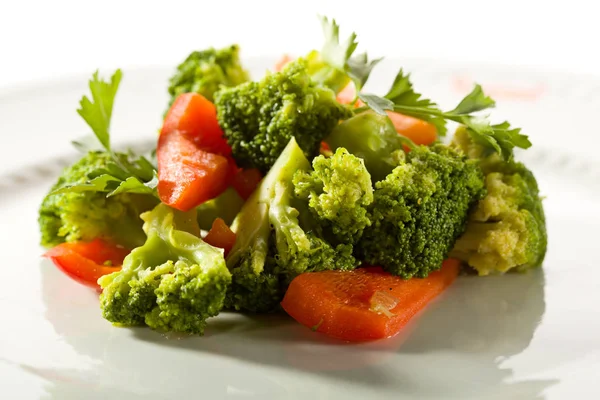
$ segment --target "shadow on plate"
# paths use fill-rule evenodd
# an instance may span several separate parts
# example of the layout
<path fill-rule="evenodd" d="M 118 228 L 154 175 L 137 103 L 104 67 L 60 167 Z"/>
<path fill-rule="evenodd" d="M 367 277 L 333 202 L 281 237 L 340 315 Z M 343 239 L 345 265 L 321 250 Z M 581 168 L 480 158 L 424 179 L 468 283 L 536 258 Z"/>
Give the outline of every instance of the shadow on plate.
<path fill-rule="evenodd" d="M 555 381 L 514 381 L 511 369 L 503 367 L 503 361 L 520 353 L 527 348 L 545 311 L 543 270 L 527 274 L 485 278 L 461 277 L 448 292 L 394 338 L 370 343 L 350 344 L 333 340 L 305 328 L 284 315 L 245 315 L 226 313 L 210 321 L 205 337 L 185 337 L 161 334 L 145 328 L 113 328 L 100 318 L 91 319 L 88 313 L 98 312 L 94 294 L 81 301 L 73 301 L 68 292 L 73 284 L 51 268 L 42 268 L 44 301 L 47 306 L 46 317 L 60 336 L 79 354 L 95 360 L 84 381 L 90 385 L 80 386 L 82 371 L 54 370 L 51 375 L 62 377 L 48 384 L 48 398 L 72 399 L 92 388 L 85 398 L 114 397 L 124 387 L 132 388 L 122 397 L 154 399 L 169 398 L 170 389 L 207 385 L 222 389 L 223 398 L 237 392 L 252 397 L 286 398 L 291 394 L 312 393 L 305 375 L 378 389 L 400 396 L 418 393 L 419 398 L 515 398 L 542 399 L 544 390 Z M 280 373 L 283 368 L 301 374 L 294 381 Z M 151 387 L 164 387 L 166 392 L 147 392 Z M 155 357 L 158 347 L 169 348 L 160 352 L 160 360 Z M 86 321 L 86 326 L 77 325 L 79 320 Z M 273 367 L 279 373 L 270 375 Z M 49 371 L 36 371 L 41 376 Z"/>

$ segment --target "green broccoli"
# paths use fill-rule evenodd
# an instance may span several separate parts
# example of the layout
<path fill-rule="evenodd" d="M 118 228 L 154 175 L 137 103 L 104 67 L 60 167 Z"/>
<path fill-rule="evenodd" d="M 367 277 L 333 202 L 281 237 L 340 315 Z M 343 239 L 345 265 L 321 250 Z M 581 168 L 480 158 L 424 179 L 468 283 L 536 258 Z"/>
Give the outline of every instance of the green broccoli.
<path fill-rule="evenodd" d="M 313 172 L 298 171 L 294 176 L 295 193 L 300 198 L 307 200 L 312 214 L 327 231 L 331 231 L 340 243 L 348 243 L 353 244 L 357 242 L 365 228 L 371 224 L 370 216 L 368 215 L 367 208 L 373 201 L 373 188 L 370 175 L 366 169 L 363 160 L 351 154 L 345 148 L 338 148 L 334 155 L 328 158 L 321 156 L 313 159 Z"/>
<path fill-rule="evenodd" d="M 287 285 L 294 277 L 303 272 L 330 269 L 351 270 L 358 264 L 352 254 L 352 246 L 343 244 L 333 246 L 323 238 L 317 230 L 304 229 L 301 225 L 299 215 L 309 213 L 305 203 L 294 196 L 293 178 L 295 171 L 310 171 L 310 165 L 302 150 L 292 138 L 260 185 L 246 202 L 230 228 L 237 234 L 236 242 L 227 259 L 227 263 L 233 275 L 232 285 L 228 298 L 228 307 L 258 312 L 272 311 L 277 309 Z"/>
<path fill-rule="evenodd" d="M 435 145 L 431 147 L 420 146 L 413 149 L 406 155 L 406 161 L 401 163 L 383 180 L 376 183 L 373 203 L 370 209 L 372 224 L 364 230 L 363 235 L 358 245 L 358 253 L 367 264 L 380 265 L 388 271 L 407 279 L 413 277 L 425 277 L 431 272 L 440 268 L 443 259 L 447 257 L 455 241 L 464 231 L 469 210 L 484 194 L 483 175 L 476 162 L 468 160 L 453 150 L 443 145 Z"/>
<path fill-rule="evenodd" d="M 40 207 L 38 220 L 41 233 L 41 244 L 45 247 L 51 247 L 66 241 L 90 241 L 96 238 L 102 238 L 110 240 L 129 248 L 134 248 L 144 243 L 145 235 L 142 229 L 143 221 L 138 217 L 141 213 L 153 208 L 158 202 L 156 198 L 151 195 L 134 193 L 122 193 L 107 198 L 105 192 L 91 191 L 76 191 L 53 194 L 55 190 L 68 186 L 87 183 L 89 179 L 89 174 L 106 168 L 113 160 L 107 152 L 89 152 L 76 163 L 65 169 L 48 195 L 44 198 Z"/>
<path fill-rule="evenodd" d="M 231 88 L 225 88 L 214 94 L 219 123 L 232 150 L 235 159 L 239 166 L 247 168 L 255 167 L 265 173 L 271 168 L 292 137 L 295 139 L 307 158 L 311 159 L 318 154 L 321 141 L 338 123 L 340 119 L 348 118 L 352 113 L 349 107 L 339 104 L 333 91 L 325 87 L 315 84 L 308 73 L 305 60 L 300 59 L 287 65 L 282 72 L 269 74 L 259 82 L 250 82 Z"/>
<path fill-rule="evenodd" d="M 545 216 L 537 182 L 533 174 L 522 163 L 504 160 L 495 153 L 488 153 L 483 146 L 476 144 L 466 130 L 462 127 L 457 130 L 451 146 L 464 152 L 468 157 L 478 161 L 485 175 L 485 185 L 488 193 L 478 204 L 470 216 L 466 231 L 456 242 L 451 255 L 462 260 L 482 275 L 506 272 L 510 270 L 523 271 L 540 266 L 546 254 L 547 238 Z"/>
<path fill-rule="evenodd" d="M 198 236 L 200 232 L 196 219 L 195 211 L 185 213 L 174 210 L 163 204 L 159 204 L 151 211 L 142 214 L 147 240 L 142 246 L 135 249 L 125 258 L 122 270 L 100 278 L 99 283 L 103 291 L 99 298 L 103 317 L 114 324 L 129 326 L 145 324 L 154 329 L 196 334 L 203 334 L 207 318 L 218 315 L 223 306 L 227 290 L 231 282 L 231 275 L 226 266 L 222 250 L 211 246 L 201 240 Z"/>
<path fill-rule="evenodd" d="M 291 62 L 280 72 L 269 74 L 259 82 L 250 82 L 231 88 L 224 88 L 215 94 L 219 123 L 232 150 L 236 162 L 243 168 L 258 168 L 264 175 L 268 170 L 293 136 L 309 160 L 318 155 L 321 141 L 340 121 L 354 115 L 351 107 L 338 103 L 335 96 L 352 81 L 358 90 L 365 84 L 373 68 L 380 60 L 369 60 L 366 53 L 354 55 L 357 45 L 355 33 L 340 42 L 339 27 L 335 21 L 322 16 L 321 21 L 325 38 L 321 51 L 313 50 L 304 57 Z"/>
<path fill-rule="evenodd" d="M 243 83 L 249 81 L 249 75 L 244 69 L 241 64 L 239 56 L 239 48 L 236 44 L 222 49 L 216 49 L 212 48 L 202 51 L 195 51 L 190 54 L 183 63 L 178 66 L 175 75 L 171 77 L 168 91 L 171 96 L 171 104 L 177 96 L 183 93 L 194 92 L 202 95 L 213 102 L 213 95 L 221 86 L 230 87 L 235 86 Z"/>
<path fill-rule="evenodd" d="M 366 167 L 375 182 L 382 180 L 397 166 L 396 153 L 407 140 L 398 134 L 392 122 L 387 115 L 378 114 L 372 111 L 366 111 L 358 114 L 336 126 L 333 130 L 324 140 L 334 152 L 337 148 L 345 148 L 352 154 L 363 159 Z"/>

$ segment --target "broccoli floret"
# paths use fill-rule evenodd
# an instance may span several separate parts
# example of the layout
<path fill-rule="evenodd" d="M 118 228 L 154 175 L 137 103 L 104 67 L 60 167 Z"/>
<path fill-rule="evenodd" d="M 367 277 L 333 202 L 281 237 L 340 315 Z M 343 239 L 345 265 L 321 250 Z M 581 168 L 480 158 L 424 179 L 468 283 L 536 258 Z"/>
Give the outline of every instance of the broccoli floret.
<path fill-rule="evenodd" d="M 275 261 L 261 246 L 260 240 L 258 240 L 250 245 L 254 246 L 247 248 L 240 255 L 238 262 L 233 265 L 232 276 L 232 284 L 230 289 L 227 294 L 226 303 L 226 307 L 232 309 L 249 311 L 258 313 L 276 311 L 284 293 L 279 276 L 275 271 L 277 267 Z M 264 260 L 260 255 L 264 254 Z M 268 223 L 267 225 L 267 236 L 268 234 Z"/>
<path fill-rule="evenodd" d="M 51 247 L 64 242 L 80 241 L 90 241 L 96 238 L 106 239 L 129 248 L 134 248 L 144 243 L 145 235 L 142 229 L 143 221 L 138 216 L 143 212 L 153 208 L 158 202 L 152 195 L 124 193 L 107 198 L 104 192 L 84 191 L 52 194 L 52 192 L 63 187 L 89 181 L 89 174 L 104 168 L 112 161 L 110 155 L 104 152 L 90 152 L 77 162 L 64 170 L 56 183 L 44 199 L 40 207 L 38 220 L 41 233 L 41 244 L 45 247 Z"/>
<path fill-rule="evenodd" d="M 295 193 L 300 198 L 307 200 L 311 212 L 323 228 L 332 232 L 339 242 L 353 244 L 357 242 L 365 228 L 371 224 L 370 216 L 368 215 L 367 208 L 373 201 L 373 188 L 370 175 L 366 169 L 363 160 L 351 154 L 345 148 L 338 148 L 333 156 L 328 158 L 321 156 L 313 159 L 313 172 L 298 171 L 294 176 Z"/>
<path fill-rule="evenodd" d="M 163 204 L 159 204 L 151 211 L 142 214 L 147 240 L 142 246 L 135 249 L 125 258 L 122 270 L 102 277 L 98 282 L 104 291 L 100 296 L 100 303 L 103 317 L 114 324 L 128 326 L 145 324 L 154 329 L 196 334 L 203 334 L 207 318 L 217 315 L 223 306 L 227 289 L 231 283 L 231 275 L 226 266 L 222 250 L 209 245 L 200 239 L 195 211 L 185 213 L 177 211 Z"/>
<path fill-rule="evenodd" d="M 442 261 L 449 253 L 456 240 L 464 231 L 469 210 L 484 194 L 483 175 L 476 162 L 467 160 L 454 150 L 442 145 L 435 145 L 430 148 L 422 146 L 412 149 L 406 156 L 406 162 L 399 165 L 382 181 L 376 183 L 373 203 L 371 207 L 372 225 L 366 228 L 358 245 L 358 251 L 364 261 L 373 265 L 380 265 L 390 272 L 406 279 L 413 277 L 425 277 L 431 272 L 440 268 Z"/>
<path fill-rule="evenodd" d="M 342 243 L 334 245 L 310 231 L 306 233 L 310 242 L 311 256 L 311 260 L 309 265 L 305 272 L 316 272 L 330 270 L 350 271 L 356 268 L 359 264 L 358 260 L 354 257 L 352 244 Z M 287 283 L 289 283 L 297 274 L 293 274 L 288 277 Z"/>
<path fill-rule="evenodd" d="M 481 275 L 503 273 L 510 270 L 523 271 L 540 266 L 545 258 L 547 243 L 547 236 L 545 216 L 537 182 L 533 174 L 522 163 L 502 160 L 496 153 L 487 154 L 481 146 L 473 142 L 464 128 L 458 128 L 451 146 L 463 151 L 468 157 L 478 161 L 485 174 L 485 185 L 488 193 L 477 205 L 470 216 L 466 231 L 457 241 L 451 255 L 464 261 Z"/>
<path fill-rule="evenodd" d="M 292 138 L 260 185 L 246 202 L 230 228 L 236 233 L 236 242 L 227 259 L 227 263 L 233 275 L 233 282 L 228 298 L 228 306 L 232 308 L 260 312 L 272 311 L 277 309 L 288 283 L 297 275 L 304 272 L 331 269 L 351 270 L 358 264 L 352 254 L 352 246 L 341 244 L 334 246 L 328 242 L 315 230 L 304 229 L 299 220 L 300 213 L 309 214 L 304 202 L 294 197 L 292 179 L 296 171 L 309 171 L 311 166 L 296 141 Z"/>
<path fill-rule="evenodd" d="M 220 125 L 231 148 L 235 159 L 239 166 L 247 168 L 257 168 L 265 174 L 275 162 L 292 137 L 295 139 L 307 158 L 311 159 L 318 154 L 321 141 L 338 123 L 340 119 L 348 118 L 351 114 L 350 108 L 338 103 L 334 91 L 313 82 L 307 71 L 305 60 L 300 59 L 287 65 L 282 72 L 269 74 L 259 82 L 250 82 L 231 88 L 225 88 L 215 94 L 215 102 Z"/>
<path fill-rule="evenodd" d="M 230 87 L 241 84 L 249 80 L 249 75 L 246 70 L 242 67 L 239 56 L 239 48 L 236 44 L 222 49 L 216 49 L 212 48 L 202 51 L 195 51 L 190 54 L 183 63 L 178 66 L 175 75 L 171 77 L 168 90 L 171 97 L 171 104 L 179 94 L 192 92 L 199 93 L 211 101 L 213 101 L 213 95 L 221 86 Z"/>
<path fill-rule="evenodd" d="M 352 154 L 363 159 L 366 167 L 375 182 L 382 180 L 398 165 L 397 158 L 397 151 L 402 149 L 404 140 L 397 132 L 392 122 L 386 115 L 381 115 L 371 111 L 361 113 L 337 125 L 333 130 L 324 140 L 334 152 L 337 148 L 345 148 Z"/>

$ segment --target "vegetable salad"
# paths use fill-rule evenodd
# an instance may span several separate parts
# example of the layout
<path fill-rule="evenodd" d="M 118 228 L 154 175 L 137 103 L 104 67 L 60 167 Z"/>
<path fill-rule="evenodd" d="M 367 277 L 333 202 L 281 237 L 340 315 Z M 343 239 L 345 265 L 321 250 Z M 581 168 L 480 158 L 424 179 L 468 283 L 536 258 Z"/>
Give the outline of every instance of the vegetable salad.
<path fill-rule="evenodd" d="M 493 123 L 482 113 L 496 104 L 478 85 L 451 110 L 445 110 L 415 90 L 408 73 L 400 69 L 385 94 L 367 93 L 363 88 L 380 60 L 357 51 L 356 33 L 342 40 L 336 21 L 321 17 L 325 40 L 322 48 L 296 58 L 286 56 L 264 76 L 251 78 L 243 65 L 238 46 L 192 52 L 176 70 L 168 85 L 169 100 L 158 138 L 150 131 L 147 138 L 156 140 L 156 149 L 149 154 L 113 148 L 110 135 L 112 110 L 122 76 L 120 69 L 105 81 L 96 72 L 89 81 L 90 96 L 84 96 L 77 111 L 94 134 L 94 139 L 74 144 L 83 152 L 81 159 L 64 170 L 39 207 L 39 225 L 46 256 L 71 278 L 98 291 L 102 317 L 117 326 L 145 325 L 153 329 L 201 335 L 220 311 L 256 313 L 284 312 L 311 329 L 349 342 L 391 337 L 462 273 L 482 276 L 540 268 L 546 254 L 547 235 L 544 212 L 537 182 L 530 170 L 514 158 L 514 148 L 529 149 L 529 138 L 507 122 Z M 459 124 L 452 136 L 448 134 L 448 121 Z"/>

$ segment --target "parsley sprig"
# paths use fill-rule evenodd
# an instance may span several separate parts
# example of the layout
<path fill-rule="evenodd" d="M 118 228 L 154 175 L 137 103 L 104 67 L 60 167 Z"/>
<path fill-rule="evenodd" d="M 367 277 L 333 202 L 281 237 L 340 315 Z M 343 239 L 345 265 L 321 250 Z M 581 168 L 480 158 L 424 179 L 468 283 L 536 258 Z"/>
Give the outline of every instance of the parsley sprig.
<path fill-rule="evenodd" d="M 492 124 L 487 115 L 481 115 L 479 112 L 495 107 L 495 101 L 485 94 L 480 85 L 476 85 L 472 91 L 460 101 L 454 109 L 447 111 L 442 111 L 437 104 L 414 90 L 409 74 L 400 69 L 396 76 L 390 89 L 384 96 L 361 92 L 373 69 L 383 58 L 369 61 L 366 53 L 354 55 L 358 46 L 357 35 L 353 32 L 345 41 L 340 41 L 339 26 L 335 20 L 330 20 L 326 17 L 320 17 L 325 38 L 325 43 L 321 51 L 323 59 L 333 67 L 347 74 L 355 84 L 358 96 L 367 106 L 356 109 L 357 114 L 369 108 L 380 114 L 386 115 L 386 111 L 394 111 L 429 122 L 435 126 L 440 136 L 444 136 L 447 132 L 446 122 L 451 121 L 465 125 L 472 139 L 490 152 L 496 152 L 507 161 L 514 157 L 514 147 L 526 149 L 532 145 L 527 136 L 520 133 L 521 129 L 512 127 L 507 121 L 498 124 Z"/>
<path fill-rule="evenodd" d="M 479 112 L 495 107 L 495 101 L 485 94 L 480 85 L 476 85 L 472 91 L 460 101 L 456 107 L 449 111 L 441 111 L 437 104 L 430 100 L 425 98 L 414 90 L 409 74 L 404 73 L 402 68 L 396 76 L 390 90 L 383 97 L 371 94 L 359 93 L 358 96 L 366 105 L 377 113 L 385 115 L 388 110 L 393 111 L 424 120 L 433 124 L 441 137 L 447 133 L 446 122 L 453 121 L 466 126 L 468 132 L 475 141 L 491 152 L 496 152 L 506 160 L 512 160 L 515 147 L 526 149 L 532 145 L 527 136 L 520 133 L 521 128 L 514 128 L 506 121 L 495 125 L 490 123 L 488 116 L 477 114 Z"/>
<path fill-rule="evenodd" d="M 156 195 L 157 176 L 155 167 L 146 157 L 136 155 L 130 150 L 124 153 L 113 151 L 110 136 L 110 128 L 114 103 L 122 76 L 121 70 L 116 70 L 109 81 L 102 80 L 96 70 L 89 82 L 91 99 L 84 95 L 80 101 L 80 107 L 76 110 L 93 131 L 95 139 L 88 138 L 73 143 L 76 148 L 85 152 L 92 150 L 103 149 L 109 154 L 112 160 L 104 167 L 88 174 L 89 181 L 73 185 L 67 185 L 57 189 L 54 193 L 91 191 L 100 192 L 106 192 L 108 197 L 122 193 L 139 193 Z"/>
<path fill-rule="evenodd" d="M 322 16 L 320 18 L 325 39 L 321 54 L 325 62 L 336 69 L 345 73 L 351 78 L 357 88 L 360 89 L 365 85 L 373 69 L 383 58 L 369 60 L 367 52 L 353 55 L 359 43 L 356 40 L 357 36 L 354 32 L 344 41 L 340 42 L 339 26 L 334 18 L 330 20 L 326 17 Z"/>

